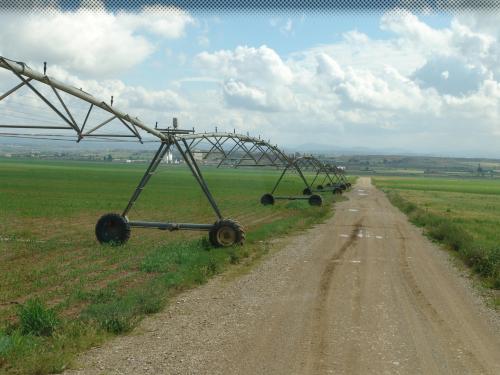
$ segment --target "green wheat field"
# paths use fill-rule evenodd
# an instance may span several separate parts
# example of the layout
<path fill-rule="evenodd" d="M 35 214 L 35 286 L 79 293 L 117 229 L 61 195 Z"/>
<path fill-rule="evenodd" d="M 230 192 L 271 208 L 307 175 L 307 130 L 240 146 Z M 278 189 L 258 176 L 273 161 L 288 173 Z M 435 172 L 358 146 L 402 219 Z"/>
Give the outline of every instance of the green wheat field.
<path fill-rule="evenodd" d="M 279 201 L 275 206 L 261 206 L 260 197 L 271 190 L 280 173 L 276 170 L 203 168 L 203 172 L 224 216 L 237 220 L 246 228 L 247 238 L 245 246 L 219 249 L 209 247 L 205 232 L 171 232 L 152 229 L 133 229 L 130 241 L 123 247 L 101 246 L 94 237 L 94 225 L 101 215 L 110 212 L 122 212 L 145 170 L 146 165 L 96 162 L 2 160 L 0 165 L 0 373 L 47 373 L 60 371 L 68 366 L 75 354 L 115 334 L 129 331 L 144 315 L 158 311 L 178 292 L 203 283 L 212 276 L 228 268 L 250 264 L 269 250 L 268 240 L 309 227 L 332 214 L 331 206 L 335 199 L 334 194 L 325 194 L 323 207 L 310 207 L 306 201 Z M 132 220 L 214 223 L 216 216 L 186 166 L 162 165 L 128 216 Z M 304 187 L 296 175 L 288 175 L 277 193 L 299 195 Z"/>

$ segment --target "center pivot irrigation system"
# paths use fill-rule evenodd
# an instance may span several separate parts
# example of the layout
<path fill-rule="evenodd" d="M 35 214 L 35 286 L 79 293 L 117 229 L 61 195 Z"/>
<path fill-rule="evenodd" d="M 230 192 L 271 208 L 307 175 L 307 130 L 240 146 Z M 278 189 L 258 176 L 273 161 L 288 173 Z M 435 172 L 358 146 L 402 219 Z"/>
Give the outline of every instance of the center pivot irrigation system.
<path fill-rule="evenodd" d="M 329 164 L 323 162 L 313 156 L 303 156 L 289 159 L 271 192 L 264 194 L 261 198 L 262 205 L 270 205 L 274 204 L 276 200 L 307 200 L 310 205 L 318 206 L 322 205 L 322 197 L 316 193 L 332 192 L 335 194 L 340 194 L 351 186 L 345 177 L 343 170 Z M 287 172 L 294 172 L 298 173 L 305 186 L 301 195 L 287 196 L 274 195 L 284 177 Z M 312 171 L 314 176 L 312 181 L 308 181 L 303 172 L 304 171 Z M 314 184 L 319 180 L 323 181 L 314 188 Z"/>
<path fill-rule="evenodd" d="M 113 96 L 109 104 L 96 98 L 82 90 L 56 80 L 46 75 L 46 67 L 44 63 L 44 73 L 34 71 L 24 63 L 11 60 L 0 56 L 0 67 L 9 71 L 21 81 L 9 90 L 0 95 L 0 104 L 21 88 L 27 87 L 34 98 L 41 100 L 51 110 L 62 125 L 43 121 L 32 126 L 18 121 L 24 117 L 18 116 L 15 121 L 6 124 L 0 123 L 0 129 L 10 129 L 9 132 L 1 132 L 0 136 L 9 137 L 80 141 L 91 138 L 106 141 L 125 141 L 129 138 L 142 143 L 151 141 L 144 137 L 144 133 L 160 144 L 145 172 L 122 213 L 107 213 L 98 220 L 95 230 L 97 240 L 101 243 L 124 244 L 129 238 L 132 227 L 168 230 L 200 230 L 209 232 L 209 240 L 215 246 L 220 247 L 244 243 L 245 233 L 243 227 L 236 221 L 223 216 L 205 180 L 197 162 L 201 153 L 203 160 L 217 161 L 217 166 L 243 167 L 247 166 L 260 167 L 273 167 L 283 170 L 273 190 L 261 198 L 261 204 L 274 204 L 275 199 L 307 199 L 311 205 L 321 205 L 321 196 L 312 193 L 331 191 L 340 192 L 350 186 L 341 170 L 330 164 L 322 162 L 312 156 L 296 158 L 289 157 L 276 146 L 265 140 L 247 135 L 217 132 L 209 133 L 195 133 L 193 129 L 180 129 L 175 118 L 172 127 L 162 128 L 148 126 L 136 117 L 131 116 L 113 107 Z M 164 158 L 174 149 L 180 154 L 211 206 L 216 217 L 215 223 L 209 224 L 142 221 L 129 219 L 128 215 L 152 176 Z M 292 171 L 298 173 L 305 186 L 302 196 L 273 196 L 286 173 Z M 77 116 L 70 109 L 75 100 L 79 105 L 86 104 L 83 121 L 76 121 Z M 302 170 L 314 171 L 315 176 L 312 182 L 308 182 Z M 105 113 L 105 117 L 95 123 L 95 112 Z M 322 182 L 314 189 L 314 183 L 322 178 Z M 24 133 L 36 129 L 39 133 Z"/>

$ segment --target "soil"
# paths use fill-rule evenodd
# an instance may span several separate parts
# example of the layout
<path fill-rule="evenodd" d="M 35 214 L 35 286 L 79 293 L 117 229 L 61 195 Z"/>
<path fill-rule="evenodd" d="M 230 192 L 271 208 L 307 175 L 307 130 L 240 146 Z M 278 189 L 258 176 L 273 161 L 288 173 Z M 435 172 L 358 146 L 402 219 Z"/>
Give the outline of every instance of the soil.
<path fill-rule="evenodd" d="M 447 253 L 424 237 L 419 229 L 410 224 L 404 215 L 391 205 L 383 193 L 372 186 L 369 178 L 361 178 L 347 195 L 349 199 L 336 205 L 334 218 L 283 241 L 283 249 L 271 255 L 247 274 L 229 281 L 223 277 L 217 277 L 205 285 L 180 295 L 162 312 L 144 320 L 132 334 L 117 338 L 82 355 L 75 368 L 66 374 L 407 374 L 500 374 L 500 323 L 498 313 L 488 309 L 471 284 L 451 263 Z"/>

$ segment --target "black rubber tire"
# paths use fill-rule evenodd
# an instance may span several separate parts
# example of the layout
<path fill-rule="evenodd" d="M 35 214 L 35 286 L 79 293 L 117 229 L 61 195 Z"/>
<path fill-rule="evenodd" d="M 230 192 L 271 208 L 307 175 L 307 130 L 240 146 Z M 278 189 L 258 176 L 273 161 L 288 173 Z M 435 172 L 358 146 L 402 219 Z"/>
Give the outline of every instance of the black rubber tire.
<path fill-rule="evenodd" d="M 274 205 L 275 201 L 275 200 L 272 194 L 268 193 L 265 193 L 261 198 L 260 203 L 263 205 Z"/>
<path fill-rule="evenodd" d="M 345 184 L 341 184 L 340 187 L 342 190 L 346 190 L 347 189 L 347 185 Z"/>
<path fill-rule="evenodd" d="M 223 219 L 217 221 L 209 232 L 209 240 L 211 244 L 215 247 L 227 247 L 235 245 L 243 245 L 245 238 L 245 233 L 243 227 L 236 221 L 229 219 Z"/>
<path fill-rule="evenodd" d="M 122 216 L 118 214 L 114 213 L 109 213 L 104 215 L 98 220 L 96 224 L 95 231 L 96 237 L 99 243 L 104 244 L 118 245 L 122 245 L 127 242 L 130 237 L 130 226 L 126 219 Z"/>
<path fill-rule="evenodd" d="M 332 186 L 331 183 L 327 183 L 326 185 L 327 187 L 331 187 Z"/>
<path fill-rule="evenodd" d="M 311 189 L 309 188 L 305 188 L 303 191 L 303 195 L 311 195 L 312 193 Z"/>
<path fill-rule="evenodd" d="M 323 185 L 318 185 L 317 188 L 317 190 L 323 190 L 324 186 L 323 188 Z"/>
<path fill-rule="evenodd" d="M 308 202 L 311 206 L 321 206 L 322 204 L 322 198 L 320 195 L 314 194 L 309 197 Z"/>
<path fill-rule="evenodd" d="M 333 194 L 340 195 L 341 195 L 343 190 L 342 189 L 337 187 L 337 189 L 336 187 L 333 191 Z"/>

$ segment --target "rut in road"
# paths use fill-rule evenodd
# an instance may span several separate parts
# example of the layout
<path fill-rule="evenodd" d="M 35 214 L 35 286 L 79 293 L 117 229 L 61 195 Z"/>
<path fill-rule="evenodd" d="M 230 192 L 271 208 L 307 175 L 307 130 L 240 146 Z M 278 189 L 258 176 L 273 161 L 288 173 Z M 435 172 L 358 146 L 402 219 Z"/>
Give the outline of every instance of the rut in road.
<path fill-rule="evenodd" d="M 282 250 L 269 256 L 249 273 L 233 281 L 219 276 L 205 285 L 181 295 L 162 312 L 146 319 L 133 334 L 118 338 L 81 356 L 76 370 L 67 374 L 381 374 L 500 374 L 500 326 L 498 313 L 488 310 L 467 281 L 451 266 L 446 254 L 422 235 L 420 230 L 409 224 L 405 216 L 392 206 L 383 193 L 372 186 L 369 178 L 360 178 L 345 201 L 337 204 L 334 217 L 307 231 L 277 242 Z"/>
<path fill-rule="evenodd" d="M 327 347 L 325 335 L 325 328 L 328 324 L 328 317 L 326 313 L 327 307 L 328 309 L 327 301 L 332 281 L 332 275 L 337 264 L 349 247 L 351 247 L 359 237 L 358 237 L 361 226 L 362 218 L 354 226 L 348 240 L 341 247 L 338 252 L 334 252 L 330 259 L 327 262 L 321 277 L 318 296 L 314 312 L 313 322 L 314 322 L 313 334 L 316 338 L 313 345 L 312 352 L 315 353 L 316 357 L 314 361 L 316 373 L 317 372 L 321 371 L 321 366 L 325 361 L 325 357 L 327 354 Z"/>

